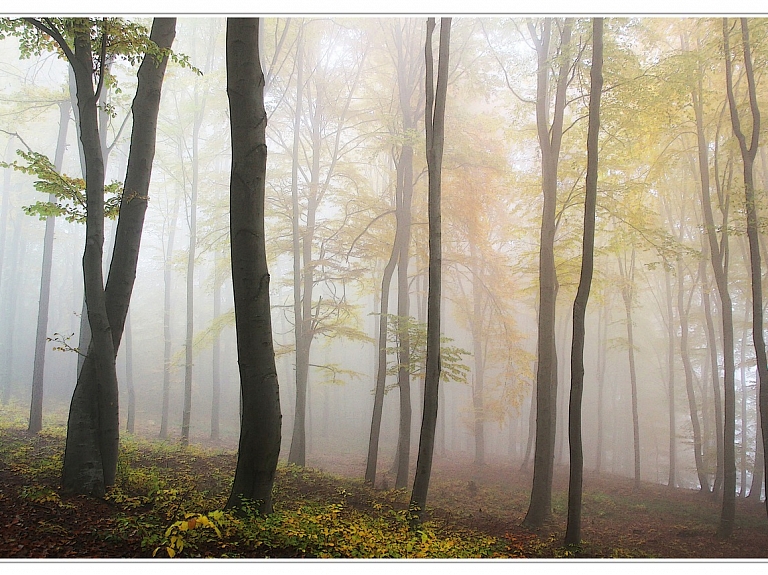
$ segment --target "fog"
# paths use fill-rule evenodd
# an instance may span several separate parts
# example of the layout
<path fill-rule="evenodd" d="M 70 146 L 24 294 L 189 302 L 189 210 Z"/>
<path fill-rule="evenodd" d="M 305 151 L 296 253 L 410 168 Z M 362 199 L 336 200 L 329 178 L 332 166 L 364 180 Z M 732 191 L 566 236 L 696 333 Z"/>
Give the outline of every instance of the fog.
<path fill-rule="evenodd" d="M 699 488 L 689 391 L 700 432 L 703 471 L 714 482 L 717 455 L 715 384 L 723 395 L 722 320 L 705 231 L 690 92 L 696 84 L 693 49 L 708 60 L 703 79 L 704 116 L 717 233 L 729 225 L 728 278 L 734 319 L 737 490 L 749 493 L 757 454 L 756 376 L 741 161 L 726 112 L 722 57 L 718 20 L 612 19 L 608 22 L 594 278 L 587 314 L 583 418 L 585 469 L 634 477 L 633 421 L 625 296 L 629 298 L 636 368 L 641 480 L 663 484 L 670 480 L 670 446 L 674 446 L 677 486 Z M 413 148 L 410 243 L 406 282 L 392 278 L 388 314 L 398 316 L 398 287 L 408 287 L 408 316 L 425 325 L 427 282 L 427 181 L 424 153 L 424 20 L 325 17 L 263 20 L 262 34 L 268 120 L 267 227 L 274 332 L 282 416 L 282 459 L 289 457 L 295 418 L 296 376 L 292 184 L 298 193 L 301 294 L 312 293 L 302 312 L 311 328 L 306 417 L 307 466 L 363 474 L 371 427 L 382 277 L 395 237 L 396 190 L 404 147 Z M 542 171 L 536 120 L 536 56 L 525 19 L 457 18 L 453 21 L 443 174 L 443 334 L 458 352 L 444 358 L 435 457 L 532 467 L 533 453 Z M 164 324 L 166 280 L 170 278 L 167 439 L 176 442 L 181 436 L 188 305 L 193 320 L 190 443 L 236 447 L 239 430 L 239 385 L 229 253 L 229 122 L 225 79 L 224 18 L 180 18 L 173 50 L 188 57 L 190 66 L 169 65 L 163 86 L 156 153 L 136 281 L 130 305 L 130 345 L 126 334 L 117 356 L 122 433 L 127 422 L 129 376 L 135 389 L 135 433 L 154 438 L 161 434 L 165 358 Z M 3 401 L 27 409 L 30 400 L 45 221 L 22 210 L 46 198 L 34 188 L 35 177 L 6 167 L 2 171 L 0 220 L 0 386 Z M 576 20 L 572 43 L 580 57 L 570 73 L 558 178 L 555 258 L 558 281 L 555 334 L 559 369 L 555 465 L 568 464 L 567 426 L 572 310 L 581 260 L 589 54 L 589 19 Z M 53 158 L 59 129 L 59 102 L 70 99 L 68 66 L 53 54 L 21 58 L 16 38 L 0 40 L 0 148 L 5 162 L 25 163 L 15 152 L 28 148 Z M 44 382 L 45 421 L 64 421 L 75 384 L 83 297 L 84 224 L 56 217 Z M 108 152 L 107 181 L 124 181 L 130 133 L 130 106 L 136 85 L 136 68 L 119 59 L 112 64 L 103 128 Z M 391 343 L 379 455 L 379 479 L 393 484 L 400 409 L 395 343 Z M 411 464 L 415 466 L 422 398 L 424 352 L 411 340 Z M 74 115 L 70 114 L 62 174 L 82 178 Z M 755 187 L 761 203 L 768 179 L 768 156 L 761 146 L 755 165 Z M 768 51 L 766 22 L 754 19 L 754 56 L 763 64 Z M 717 337 L 718 368 L 713 374 L 705 305 Z M 108 265 L 115 221 L 106 223 L 105 270 Z M 740 105 L 746 106 L 746 79 L 736 86 Z M 681 349 L 681 317 L 687 322 L 687 349 Z M 759 104 L 767 103 L 763 76 L 758 83 Z M 670 432 L 670 388 L 674 396 L 673 428 Z"/>

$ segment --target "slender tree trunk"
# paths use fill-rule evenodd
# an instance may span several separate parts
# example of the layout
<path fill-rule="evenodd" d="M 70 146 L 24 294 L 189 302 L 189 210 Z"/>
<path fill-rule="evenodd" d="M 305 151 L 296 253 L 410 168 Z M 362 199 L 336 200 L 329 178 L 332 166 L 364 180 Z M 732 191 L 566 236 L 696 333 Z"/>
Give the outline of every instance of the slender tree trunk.
<path fill-rule="evenodd" d="M 192 406 L 193 368 L 194 306 L 194 281 L 197 235 L 197 203 L 199 183 L 199 142 L 204 112 L 205 98 L 201 107 L 198 102 L 198 92 L 196 87 L 194 96 L 195 102 L 195 117 L 192 133 L 192 156 L 191 161 L 192 169 L 191 192 L 189 208 L 189 232 L 186 277 L 186 324 L 185 347 L 185 370 L 181 441 L 182 445 L 188 445 L 190 438 L 191 412 Z"/>
<path fill-rule="evenodd" d="M 220 333 L 217 333 L 213 342 L 212 355 L 212 393 L 211 416 L 211 430 L 210 437 L 212 441 L 218 441 L 220 438 L 220 396 L 221 392 L 220 371 L 220 360 L 221 350 Z M 221 314 L 221 282 L 219 281 L 218 274 L 219 251 L 217 249 L 214 254 L 214 273 L 213 310 L 214 322 L 218 319 Z"/>
<path fill-rule="evenodd" d="M 172 286 L 172 264 L 173 250 L 180 204 L 180 195 L 176 195 L 167 234 L 167 243 L 165 249 L 163 271 L 164 285 L 163 330 L 164 351 L 161 424 L 159 438 L 166 439 L 168 435 L 169 403 L 170 397 L 170 385 L 172 366 L 171 350 L 172 346 L 171 336 Z"/>
<path fill-rule="evenodd" d="M 300 137 L 303 82 L 303 39 L 302 28 L 300 28 L 297 43 L 297 83 L 296 108 L 294 117 L 291 191 L 292 207 L 293 289 L 295 356 L 295 380 L 296 388 L 293 431 L 289 463 L 304 465 L 303 442 L 300 451 L 298 443 L 294 449 L 297 435 L 302 436 L 304 432 L 307 374 L 304 358 L 309 353 L 304 350 L 305 340 L 304 333 L 306 325 L 302 304 L 302 274 L 300 220 L 301 215 L 298 194 L 298 172 Z"/>
<path fill-rule="evenodd" d="M 685 376 L 686 391 L 693 434 L 694 459 L 701 492 L 706 493 L 710 492 L 709 481 L 704 466 L 702 450 L 701 428 L 698 414 L 698 410 L 693 383 L 693 368 L 690 358 L 688 341 L 689 331 L 688 319 L 690 306 L 690 297 L 688 306 L 684 306 L 684 290 L 683 285 L 684 275 L 681 258 L 678 257 L 677 266 L 678 288 L 677 301 L 678 313 L 681 329 L 680 347 Z"/>
<path fill-rule="evenodd" d="M 600 308 L 598 322 L 598 345 L 597 370 L 598 395 L 597 416 L 596 464 L 595 469 L 596 473 L 601 473 L 604 447 L 604 423 L 605 417 L 604 410 L 605 373 L 606 365 L 609 320 L 610 308 L 606 301 Z"/>
<path fill-rule="evenodd" d="M 233 288 L 242 403 L 243 407 L 237 465 L 231 493 L 227 503 L 228 508 L 239 508 L 246 500 L 255 501 L 259 513 L 272 513 L 272 490 L 281 442 L 281 419 L 278 383 L 273 344 L 264 222 L 264 211 L 267 149 L 265 135 L 267 117 L 264 107 L 264 78 L 259 60 L 258 35 L 259 19 L 249 18 L 238 19 L 232 18 L 227 21 L 226 55 L 227 75 L 227 92 L 229 100 L 232 148 L 232 165 L 230 185 L 230 227 Z"/>
<path fill-rule="evenodd" d="M 747 469 L 747 444 L 748 440 L 747 431 L 747 397 L 746 374 L 746 352 L 747 328 L 749 316 L 749 309 L 745 306 L 744 328 L 740 340 L 740 366 L 739 364 L 740 377 L 741 411 L 740 456 L 741 470 L 740 481 L 740 497 L 746 497 Z"/>
<path fill-rule="evenodd" d="M 632 311 L 633 294 L 634 290 L 635 252 L 633 246 L 629 267 L 625 270 L 620 256 L 618 260 L 622 281 L 622 296 L 625 308 L 628 344 L 628 355 L 630 378 L 632 413 L 634 464 L 634 478 L 635 488 L 640 488 L 640 447 L 638 401 L 634 338 Z"/>
<path fill-rule="evenodd" d="M 586 309 L 590 293 L 594 264 L 594 244 L 598 170 L 598 140 L 600 124 L 600 100 L 603 82 L 602 72 L 603 54 L 603 18 L 593 18 L 593 50 L 590 77 L 590 93 L 587 144 L 587 167 L 585 189 L 585 207 L 581 273 L 573 308 L 573 331 L 571 355 L 571 379 L 569 409 L 569 452 L 570 464 L 567 525 L 565 539 L 565 543 L 575 545 L 580 544 L 580 535 L 582 504 L 583 463 L 582 428 L 582 403 L 584 372 L 584 349 Z"/>
<path fill-rule="evenodd" d="M 764 465 L 765 458 L 764 453 L 763 442 L 760 440 L 762 431 L 762 426 L 760 412 L 758 408 L 756 415 L 757 423 L 756 428 L 756 451 L 754 469 L 749 494 L 746 498 L 759 504 L 763 487 Z"/>
<path fill-rule="evenodd" d="M 541 526 L 551 515 L 552 482 L 554 469 L 557 389 L 557 357 L 555 341 L 555 323 L 556 297 L 558 288 L 554 257 L 555 221 L 559 154 L 563 131 L 563 116 L 566 103 L 565 95 L 571 62 L 569 56 L 573 20 L 566 18 L 562 29 L 560 46 L 562 54 L 556 90 L 553 121 L 550 127 L 548 120 L 549 104 L 550 42 L 552 19 L 548 18 L 544 20 L 541 38 L 537 36 L 533 23 L 528 25 L 537 53 L 537 82 L 536 113 L 538 138 L 541 151 L 543 204 L 540 243 L 539 303 L 537 347 L 536 404 L 536 428 L 533 481 L 529 507 L 523 522 L 526 527 L 533 528 Z"/>
<path fill-rule="evenodd" d="M 669 464 L 668 487 L 675 489 L 677 483 L 677 456 L 676 452 L 677 440 L 676 408 L 675 403 L 675 367 L 674 363 L 675 334 L 674 314 L 672 302 L 671 273 L 667 267 L 665 270 L 665 278 L 667 313 L 668 323 L 668 348 L 667 365 L 668 369 L 669 419 Z"/>
<path fill-rule="evenodd" d="M 722 405 L 719 371 L 719 362 L 717 348 L 717 339 L 715 333 L 715 327 L 712 315 L 712 310 L 708 288 L 704 288 L 702 292 L 702 305 L 705 315 L 707 342 L 710 358 L 710 370 L 712 377 L 716 448 L 716 468 L 712 494 L 718 498 L 722 491 L 723 477 L 723 428 Z"/>
<path fill-rule="evenodd" d="M 377 339 L 377 370 L 374 393 L 374 401 L 365 476 L 365 484 L 375 485 L 383 404 L 386 380 L 388 313 L 388 306 L 391 282 L 398 256 L 397 239 L 395 239 L 390 257 L 385 267 L 382 280 L 379 316 L 379 329 Z"/>
<path fill-rule="evenodd" d="M 2 404 L 6 405 L 10 402 L 13 373 L 14 341 L 17 320 L 19 286 L 22 273 L 20 269 L 24 260 L 27 242 L 21 242 L 22 233 L 26 219 L 19 213 L 15 220 L 10 261 L 10 276 L 14 282 L 6 282 L 5 297 L 5 304 L 0 312 L 0 325 L 4 326 L 5 345 L 3 347 L 3 364 L 5 368 L 5 384 L 2 394 Z"/>
<path fill-rule="evenodd" d="M 428 171 L 429 266 L 429 283 L 428 294 L 425 393 L 416 471 L 409 508 L 412 514 L 412 526 L 421 523 L 426 505 L 431 472 L 438 407 L 438 395 L 440 374 L 441 298 L 441 173 L 444 139 L 444 123 L 447 91 L 451 18 L 441 18 L 438 61 L 437 85 L 434 89 L 432 45 L 432 35 L 435 25 L 434 18 L 428 18 L 425 51 L 426 73 L 426 103 L 425 114 L 426 152 Z"/>
<path fill-rule="evenodd" d="M 482 308 L 483 298 L 482 291 L 483 287 L 480 275 L 482 267 L 482 256 L 478 252 L 474 237 L 470 234 L 469 242 L 470 256 L 473 265 L 472 276 L 473 316 L 471 320 L 474 364 L 472 393 L 474 422 L 475 456 L 474 464 L 479 467 L 485 465 L 484 390 L 484 382 L 485 360 L 483 350 L 482 327 L 483 317 Z"/>
<path fill-rule="evenodd" d="M 28 433 L 39 433 L 42 427 L 45 356 L 46 349 L 48 317 L 49 309 L 55 222 L 55 216 L 48 216 L 46 220 L 43 248 L 43 258 L 35 346 L 32 383 L 32 392 Z M 57 172 L 61 172 L 70 116 L 71 103 L 67 100 L 59 103 L 60 118 L 58 139 L 54 159 L 54 167 Z M 49 194 L 48 202 L 56 202 L 55 194 Z"/>
<path fill-rule="evenodd" d="M 741 18 L 741 29 L 744 59 L 744 67 L 747 78 L 752 126 L 752 133 L 749 146 L 741 129 L 739 114 L 734 95 L 729 37 L 728 19 L 724 17 L 723 22 L 724 50 L 726 59 L 726 86 L 733 132 L 739 143 L 742 158 L 747 222 L 747 236 L 749 244 L 752 296 L 753 336 L 759 381 L 763 382 L 768 381 L 768 366 L 763 329 L 763 317 L 759 237 L 753 180 L 753 166 L 758 147 L 760 124 L 760 117 L 757 101 L 749 39 L 748 22 L 747 18 Z M 724 538 L 732 534 L 735 515 L 735 387 L 733 379 L 733 369 L 731 369 L 731 381 L 725 387 L 725 459 L 723 507 L 717 536 Z M 768 413 L 768 387 L 761 387 L 759 404 L 763 421 Z M 768 441 L 768 429 L 763 428 L 763 442 Z M 768 510 L 768 499 L 765 508 Z"/>
<path fill-rule="evenodd" d="M 3 175 L 2 202 L 0 205 L 0 294 L 2 294 L 1 288 L 8 282 L 3 283 L 3 269 L 6 241 L 6 234 L 8 227 L 8 216 L 10 209 L 11 177 L 11 168 L 5 168 Z M 3 405 L 7 405 L 10 399 L 11 381 L 10 362 L 6 360 L 0 368 L 0 385 L 2 385 L 2 391 L 0 399 Z M 12 136 L 8 141 L 5 152 L 4 159 L 5 163 L 10 163 L 12 159 L 14 138 Z"/>
<path fill-rule="evenodd" d="M 406 488 L 410 467 L 410 455 L 412 424 L 411 390 L 410 379 L 410 340 L 407 326 L 410 313 L 410 297 L 408 279 L 408 272 L 412 198 L 413 190 L 413 147 L 404 144 L 398 166 L 401 195 L 400 210 L 398 222 L 400 228 L 397 276 L 398 276 L 398 385 L 400 404 L 399 434 L 397 456 L 397 469 L 395 485 L 396 489 Z M 405 133 L 411 129 L 411 123 L 406 117 L 410 111 L 403 108 Z"/>

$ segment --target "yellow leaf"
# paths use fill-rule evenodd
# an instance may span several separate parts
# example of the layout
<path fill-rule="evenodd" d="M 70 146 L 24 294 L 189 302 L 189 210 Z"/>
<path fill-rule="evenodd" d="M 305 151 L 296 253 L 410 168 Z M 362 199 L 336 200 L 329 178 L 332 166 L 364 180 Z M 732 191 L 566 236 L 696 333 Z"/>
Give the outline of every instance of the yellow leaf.
<path fill-rule="evenodd" d="M 170 558 L 172 558 L 176 555 L 176 551 L 171 547 L 166 547 L 167 552 Z"/>

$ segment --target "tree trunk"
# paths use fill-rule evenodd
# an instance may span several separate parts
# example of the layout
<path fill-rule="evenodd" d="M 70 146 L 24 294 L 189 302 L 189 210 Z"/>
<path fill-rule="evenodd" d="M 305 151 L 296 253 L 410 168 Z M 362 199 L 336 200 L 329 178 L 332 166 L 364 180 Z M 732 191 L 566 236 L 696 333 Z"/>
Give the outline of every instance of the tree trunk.
<path fill-rule="evenodd" d="M 549 103 L 550 41 L 552 19 L 547 17 L 544 21 L 541 39 L 537 36 L 533 24 L 529 24 L 529 29 L 537 51 L 537 82 L 536 113 L 538 137 L 541 151 L 543 204 L 540 243 L 539 303 L 537 347 L 536 404 L 536 428 L 533 481 L 529 508 L 523 522 L 526 527 L 533 528 L 539 527 L 551 514 L 552 481 L 554 469 L 557 389 L 557 358 L 555 340 L 555 315 L 557 290 L 558 286 L 554 258 L 555 221 L 559 154 L 563 130 L 563 119 L 570 66 L 569 50 L 573 20 L 566 19 L 561 32 L 561 51 L 564 58 L 560 65 L 555 100 L 553 121 L 550 127 L 548 120 Z"/>
<path fill-rule="evenodd" d="M 625 308 L 628 345 L 628 355 L 630 378 L 632 413 L 634 464 L 634 480 L 635 488 L 640 488 L 640 446 L 637 383 L 634 346 L 634 335 L 632 315 L 632 307 L 634 287 L 635 251 L 633 246 L 629 267 L 625 270 L 620 256 L 618 260 L 622 283 L 622 296 Z"/>
<path fill-rule="evenodd" d="M 50 294 L 55 222 L 55 216 L 48 216 L 46 220 L 43 248 L 43 258 L 35 346 L 32 383 L 32 391 L 28 432 L 33 433 L 40 433 L 42 426 L 45 357 L 47 341 L 47 331 Z M 70 116 L 71 103 L 66 100 L 59 103 L 60 114 L 58 139 L 54 159 L 54 167 L 57 172 L 61 172 Z M 49 194 L 48 202 L 56 202 L 55 194 Z"/>
<path fill-rule="evenodd" d="M 752 126 L 751 140 L 749 146 L 741 129 L 739 114 L 734 95 L 729 38 L 728 19 L 723 18 L 724 49 L 726 60 L 726 86 L 733 132 L 739 143 L 742 158 L 747 222 L 747 234 L 749 245 L 752 295 L 753 337 L 756 356 L 758 377 L 761 382 L 768 381 L 768 366 L 763 329 L 763 318 L 759 234 L 753 180 L 753 166 L 758 147 L 760 118 L 755 89 L 755 81 L 752 67 L 747 18 L 741 18 L 741 28 L 745 70 L 747 78 Z M 725 459 L 723 504 L 718 536 L 724 538 L 732 535 L 735 516 L 735 490 L 736 486 L 735 451 L 735 385 L 733 379 L 733 366 L 730 367 L 731 378 L 725 387 Z M 761 386 L 759 406 L 764 421 L 768 411 L 768 386 Z M 763 442 L 768 441 L 768 429 L 763 428 Z M 768 500 L 765 505 L 768 511 Z"/>
<path fill-rule="evenodd" d="M 80 372 L 70 408 L 62 485 L 66 489 L 88 494 L 103 495 L 105 488 L 113 483 L 116 471 L 119 436 L 118 394 L 115 359 L 122 335 L 135 276 L 144 215 L 147 204 L 161 87 L 167 58 L 158 63 L 154 58 L 144 58 L 138 72 L 138 85 L 132 108 L 134 117 L 127 171 L 110 272 L 104 288 L 102 269 L 104 186 L 104 168 L 97 122 L 96 99 L 92 82 L 92 57 L 87 34 L 75 39 L 75 57 L 71 60 L 77 87 L 80 134 L 86 166 L 87 213 L 92 222 L 86 222 L 86 249 L 83 259 L 86 299 L 91 337 L 88 356 Z M 160 48 L 169 48 L 175 35 L 175 18 L 155 18 L 150 37 Z"/>
<path fill-rule="evenodd" d="M 220 369 L 220 356 L 221 354 L 220 333 L 217 333 L 213 342 L 212 353 L 212 392 L 211 415 L 211 430 L 210 437 L 212 441 L 218 441 L 220 438 L 220 396 L 221 392 Z M 221 283 L 218 276 L 219 251 L 217 249 L 214 254 L 214 271 L 213 312 L 214 322 L 218 319 L 221 313 Z"/>
<path fill-rule="evenodd" d="M 133 376 L 133 355 L 132 332 L 130 316 L 130 310 L 126 318 L 125 329 L 125 368 L 126 382 L 128 398 L 126 432 L 133 434 L 135 430 L 135 392 Z"/>
<path fill-rule="evenodd" d="M 230 228 L 232 271 L 239 369 L 243 409 L 236 471 L 231 493 L 227 502 L 227 508 L 239 508 L 246 500 L 255 501 L 259 513 L 272 513 L 271 493 L 281 444 L 281 419 L 278 384 L 273 345 L 264 217 L 265 188 L 267 151 L 265 136 L 266 114 L 264 107 L 264 78 L 259 60 L 258 37 L 259 20 L 252 18 L 229 18 L 226 37 L 227 92 L 229 100 L 232 149 L 232 166 L 230 184 Z"/>
<path fill-rule="evenodd" d="M 716 446 L 716 469 L 712 492 L 714 497 L 719 497 L 722 491 L 723 477 L 723 420 L 717 342 L 708 288 L 702 290 L 702 305 L 704 309 L 707 334 L 707 346 L 710 357 L 710 370 L 712 377 Z"/>
<path fill-rule="evenodd" d="M 710 491 L 709 482 L 703 462 L 701 430 L 693 382 L 693 368 L 690 358 L 688 340 L 689 330 L 688 319 L 690 307 L 690 297 L 688 306 L 684 306 L 684 297 L 683 282 L 684 276 L 681 258 L 678 257 L 677 266 L 678 288 L 677 301 L 678 313 L 681 329 L 680 347 L 685 376 L 686 391 L 693 434 L 694 459 L 701 492 L 706 493 Z M 694 291 L 691 287 L 691 296 Z"/>
<path fill-rule="evenodd" d="M 473 315 L 470 323 L 472 328 L 473 354 L 474 361 L 472 395 L 474 422 L 475 455 L 474 462 L 475 466 L 482 467 L 485 463 L 485 439 L 484 416 L 484 373 L 485 361 L 482 343 L 482 325 L 483 321 L 482 304 L 482 283 L 478 267 L 482 268 L 482 256 L 478 254 L 477 246 L 475 242 L 476 238 L 470 233 L 469 241 L 470 257 L 473 266 L 472 275 Z"/>
<path fill-rule="evenodd" d="M 671 273 L 669 269 L 665 267 L 665 279 L 668 328 L 668 350 L 667 365 L 668 369 L 669 419 L 669 464 L 668 487 L 675 489 L 677 482 L 677 457 L 676 453 L 677 437 L 676 439 L 677 432 L 675 398 L 675 368 L 674 363 L 675 334 L 676 330 L 674 324 L 674 314 L 672 302 Z"/>
<path fill-rule="evenodd" d="M 0 325 L 4 326 L 5 343 L 3 347 L 3 353 L 4 357 L 2 363 L 5 368 L 5 384 L 2 394 L 2 404 L 6 405 L 10 402 L 13 373 L 14 339 L 14 334 L 17 323 L 18 300 L 21 270 L 25 256 L 27 242 L 21 242 L 22 231 L 25 226 L 25 219 L 23 215 L 18 214 L 15 221 L 10 260 L 10 276 L 14 280 L 10 283 L 6 282 L 5 303 L 0 314 Z"/>
<path fill-rule="evenodd" d="M 386 380 L 387 356 L 388 306 L 391 282 L 398 256 L 397 237 L 393 244 L 392 252 L 384 270 L 382 279 L 379 318 L 379 328 L 377 342 L 378 353 L 377 358 L 377 370 L 374 394 L 374 401 L 365 476 L 365 482 L 371 486 L 375 485 L 382 414 Z"/>
<path fill-rule="evenodd" d="M 607 302 L 601 306 L 598 321 L 598 345 L 597 370 L 598 395 L 597 416 L 596 464 L 595 469 L 596 473 L 600 474 L 602 469 L 602 465 L 604 445 L 604 401 L 605 373 L 607 352 L 608 332 L 610 308 Z"/>
<path fill-rule="evenodd" d="M 97 95 L 92 82 L 93 60 L 90 41 L 90 24 L 84 22 L 85 31 L 76 33 L 74 40 L 74 53 L 71 62 L 76 79 L 80 134 L 86 166 L 86 243 L 83 258 L 85 297 L 91 337 L 86 360 L 80 373 L 70 407 L 63 467 L 62 486 L 65 490 L 102 497 L 106 488 L 115 482 L 119 436 L 118 395 L 113 336 L 107 313 L 102 267 L 102 257 L 104 237 L 104 167 L 98 126 Z"/>
<path fill-rule="evenodd" d="M 398 164 L 398 176 L 401 199 L 399 203 L 398 226 L 401 230 L 398 239 L 398 265 L 397 269 L 398 283 L 398 383 L 400 412 L 397 455 L 397 470 L 395 484 L 395 489 L 406 488 L 410 467 L 410 456 L 412 421 L 410 374 L 410 340 L 407 326 L 410 313 L 410 299 L 408 279 L 409 247 L 410 242 L 411 204 L 413 189 L 413 147 L 404 144 Z M 404 118 L 408 115 L 403 108 L 404 128 L 407 134 L 410 127 L 410 121 Z"/>
<path fill-rule="evenodd" d="M 600 100 L 603 82 L 602 72 L 603 52 L 603 18 L 593 18 L 593 50 L 590 74 L 590 91 L 587 145 L 587 165 L 585 189 L 585 203 L 582 260 L 579 284 L 573 307 L 573 332 L 571 354 L 571 379 L 569 409 L 569 452 L 570 464 L 567 525 L 565 539 L 565 544 L 578 545 L 580 541 L 583 471 L 582 422 L 582 404 L 584 373 L 584 349 L 586 309 L 590 293 L 594 264 L 594 245 L 598 168 L 598 139 L 600 124 Z"/>
<path fill-rule="evenodd" d="M 746 373 L 746 352 L 747 328 L 749 316 L 749 309 L 745 306 L 744 328 L 740 340 L 740 363 L 739 367 L 740 375 L 741 415 L 740 452 L 740 458 L 741 468 L 739 497 L 746 497 L 747 469 L 747 443 L 748 439 L 747 432 L 747 396 Z"/>
<path fill-rule="evenodd" d="M 444 139 L 444 123 L 447 91 L 451 18 L 441 18 L 438 61 L 437 85 L 435 90 L 433 72 L 432 39 L 435 23 L 434 18 L 428 18 L 425 51 L 426 73 L 426 103 L 425 114 L 426 152 L 428 171 L 429 266 L 429 273 L 425 394 L 416 471 L 409 508 L 412 515 L 411 526 L 421 524 L 426 504 L 431 472 L 438 407 L 438 397 L 440 370 L 441 261 L 441 173 Z"/>
<path fill-rule="evenodd" d="M 189 234 L 186 276 L 186 317 L 184 393 L 181 438 L 182 445 L 189 445 L 191 419 L 193 372 L 194 305 L 194 278 L 197 235 L 197 203 L 199 183 L 199 149 L 200 131 L 204 117 L 205 99 L 204 97 L 201 106 L 198 100 L 197 82 L 194 94 L 195 106 L 195 116 L 192 131 L 192 153 L 191 164 L 192 168 L 191 191 L 189 210 Z"/>
<path fill-rule="evenodd" d="M 301 215 L 298 194 L 298 172 L 301 120 L 303 80 L 303 62 L 302 29 L 300 29 L 297 41 L 297 90 L 293 132 L 292 175 L 291 186 L 292 208 L 293 283 L 295 358 L 295 380 L 296 388 L 293 433 L 289 458 L 290 463 L 304 465 L 304 441 L 299 449 L 297 436 L 303 437 L 305 412 L 307 376 L 304 359 L 305 353 L 303 349 L 304 343 L 305 320 L 302 305 L 302 274 L 300 220 Z"/>
<path fill-rule="evenodd" d="M 4 286 L 3 279 L 3 266 L 5 254 L 6 234 L 8 227 L 8 215 L 10 208 L 11 178 L 11 169 L 5 168 L 3 175 L 2 202 L 0 205 L 0 288 Z M 5 361 L 0 371 L 0 383 L 2 386 L 2 391 L 0 394 L 0 400 L 3 405 L 7 405 L 10 399 L 11 377 L 9 361 Z M 10 163 L 12 159 L 13 148 L 12 146 L 14 139 L 13 137 L 8 140 L 5 152 L 4 159 L 5 163 Z"/>
<path fill-rule="evenodd" d="M 172 283 L 172 262 L 173 250 L 180 204 L 180 194 L 175 199 L 169 226 L 165 249 L 163 267 L 164 289 L 163 322 L 163 330 L 164 352 L 161 423 L 159 438 L 166 439 L 168 435 L 169 403 L 170 395 L 170 383 L 172 367 L 171 349 L 172 345 L 171 337 Z"/>

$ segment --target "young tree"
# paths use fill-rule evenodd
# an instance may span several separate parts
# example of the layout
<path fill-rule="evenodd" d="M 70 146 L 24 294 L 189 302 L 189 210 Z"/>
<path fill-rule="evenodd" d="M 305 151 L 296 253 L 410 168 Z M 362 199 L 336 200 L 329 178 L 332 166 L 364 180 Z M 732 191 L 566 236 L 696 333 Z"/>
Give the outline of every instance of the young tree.
<path fill-rule="evenodd" d="M 426 504 L 431 471 L 438 406 L 438 396 L 440 368 L 441 250 L 441 213 L 440 206 L 442 161 L 444 141 L 444 123 L 446 102 L 451 18 L 441 18 L 438 61 L 437 87 L 434 87 L 434 65 L 432 53 L 432 36 L 435 26 L 435 18 L 428 18 L 425 48 L 426 74 L 426 106 L 425 111 L 426 153 L 428 168 L 429 192 L 428 204 L 429 218 L 429 283 L 427 316 L 428 322 L 424 403 L 416 471 L 409 508 L 417 525 L 421 521 Z"/>
<path fill-rule="evenodd" d="M 570 53 L 573 19 L 565 19 L 560 29 L 559 59 L 560 63 L 556 84 L 554 109 L 551 126 L 549 122 L 549 93 L 552 26 L 554 21 L 549 17 L 542 22 L 540 33 L 532 22 L 528 23 L 529 32 L 537 53 L 536 119 L 541 158 L 543 207 L 540 239 L 539 298 L 536 389 L 536 424 L 533 481 L 529 508 L 523 522 L 526 527 L 539 527 L 551 513 L 552 482 L 554 467 L 557 388 L 557 362 L 555 340 L 555 315 L 557 287 L 554 252 L 559 153 L 563 134 L 563 117 L 566 104 L 566 93 L 572 64 Z"/>
<path fill-rule="evenodd" d="M 743 164 L 743 178 L 749 250 L 749 264 L 752 293 L 752 331 L 755 350 L 759 385 L 759 408 L 762 421 L 768 416 L 768 365 L 763 328 L 763 314 L 760 252 L 757 207 L 756 208 L 753 168 L 759 142 L 760 118 L 749 36 L 748 18 L 740 18 L 744 66 L 748 87 L 749 107 L 751 118 L 751 135 L 749 145 L 743 130 L 735 96 L 729 38 L 731 31 L 728 24 L 728 18 L 723 18 L 723 31 L 727 94 L 733 133 L 738 141 Z M 734 449 L 735 435 L 735 385 L 732 378 L 730 387 L 725 385 L 725 464 L 723 505 L 718 534 L 721 538 L 732 535 L 735 512 L 735 453 Z M 763 426 L 762 433 L 763 445 L 768 441 L 768 426 Z M 768 512 L 768 500 L 766 500 L 766 509 Z"/>
<path fill-rule="evenodd" d="M 264 107 L 264 80 L 259 57 L 259 18 L 231 18 L 227 21 L 226 44 L 227 90 L 230 106 L 232 161 L 230 188 L 230 222 L 231 254 L 238 356 L 242 404 L 241 426 L 237 468 L 227 507 L 239 508 L 245 500 L 255 501 L 259 513 L 270 513 L 272 509 L 271 493 L 280 449 L 281 427 L 279 391 L 273 346 L 264 218 L 264 207 L 267 151 L 265 133 L 267 117 Z"/>
<path fill-rule="evenodd" d="M 584 348 L 586 308 L 588 303 L 594 265 L 595 218 L 597 197 L 599 116 L 601 91 L 603 83 L 602 72 L 603 50 L 603 18 L 593 18 L 592 40 L 593 48 L 590 75 L 589 116 L 587 144 L 587 167 L 581 275 L 573 307 L 573 332 L 571 356 L 571 378 L 569 412 L 569 443 L 570 465 L 568 503 L 568 514 L 565 543 L 576 545 L 580 543 L 582 499 L 583 465 L 582 427 L 582 405 L 584 370 Z"/>
<path fill-rule="evenodd" d="M 42 430 L 43 412 L 44 372 L 50 297 L 51 277 L 55 223 L 55 215 L 49 215 L 46 220 L 43 250 L 43 256 L 35 347 L 32 384 L 32 391 L 28 432 L 33 433 L 38 433 Z M 65 100 L 59 103 L 59 131 L 54 160 L 54 168 L 57 172 L 61 172 L 70 117 L 71 105 L 70 100 Z M 48 202 L 55 202 L 54 194 L 49 194 Z"/>

